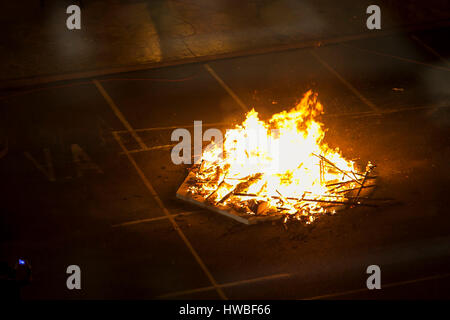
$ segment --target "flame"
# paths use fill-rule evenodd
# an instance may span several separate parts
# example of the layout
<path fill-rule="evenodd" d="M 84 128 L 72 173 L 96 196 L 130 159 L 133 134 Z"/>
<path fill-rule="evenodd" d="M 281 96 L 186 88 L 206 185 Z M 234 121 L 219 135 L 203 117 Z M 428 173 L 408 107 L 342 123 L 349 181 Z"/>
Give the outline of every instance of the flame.
<path fill-rule="evenodd" d="M 345 159 L 338 149 L 332 149 L 324 142 L 325 132 L 324 125 L 317 120 L 323 112 L 323 105 L 318 101 L 316 92 L 308 91 L 297 105 L 289 111 L 285 111 L 275 114 L 266 122 L 260 120 L 258 114 L 254 109 L 247 113 L 245 121 L 233 129 L 227 130 L 223 143 L 214 142 L 202 152 L 201 162 L 191 170 L 195 175 L 195 183 L 189 189 L 189 193 L 203 196 L 205 200 L 212 204 L 226 206 L 240 212 L 267 215 L 275 214 L 304 220 L 308 223 L 312 222 L 319 214 L 335 212 L 337 204 L 349 201 L 345 190 L 359 187 L 359 178 L 364 175 L 358 172 L 354 162 Z"/>

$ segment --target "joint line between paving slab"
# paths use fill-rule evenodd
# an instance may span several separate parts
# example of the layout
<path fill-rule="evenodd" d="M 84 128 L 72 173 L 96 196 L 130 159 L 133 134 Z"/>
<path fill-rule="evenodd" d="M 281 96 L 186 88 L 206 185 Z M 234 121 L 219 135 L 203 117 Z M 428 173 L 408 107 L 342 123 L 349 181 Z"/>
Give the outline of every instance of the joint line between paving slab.
<path fill-rule="evenodd" d="M 118 134 L 113 133 L 114 138 L 125 153 L 128 158 L 130 162 L 134 167 L 139 176 L 146 187 L 156 201 L 158 205 L 162 210 L 169 220 L 180 237 L 188 248 L 191 253 L 219 295 L 222 299 L 227 300 L 227 298 L 225 294 L 216 281 L 192 245 L 176 222 L 173 217 L 165 206 L 150 182 L 137 164 L 135 160 L 130 153 L 127 152 L 127 148 L 125 147 Z"/>
<path fill-rule="evenodd" d="M 212 77 L 217 80 L 217 81 L 225 90 L 235 101 L 241 108 L 246 114 L 250 110 L 234 92 L 220 77 L 212 68 L 209 64 L 204 64 L 205 69 L 209 72 Z"/>
<path fill-rule="evenodd" d="M 333 68 L 324 60 L 313 50 L 310 50 L 310 53 L 327 69 L 334 75 L 349 89 L 363 102 L 372 109 L 375 113 L 380 113 L 380 110 L 369 100 L 350 83 L 345 79 Z"/>
<path fill-rule="evenodd" d="M 141 149 L 146 149 L 147 147 L 140 137 L 135 131 L 130 124 L 126 119 L 120 110 L 109 95 L 101 84 L 98 80 L 94 79 L 92 81 L 106 101 L 114 113 L 124 126 L 137 142 L 139 145 Z"/>

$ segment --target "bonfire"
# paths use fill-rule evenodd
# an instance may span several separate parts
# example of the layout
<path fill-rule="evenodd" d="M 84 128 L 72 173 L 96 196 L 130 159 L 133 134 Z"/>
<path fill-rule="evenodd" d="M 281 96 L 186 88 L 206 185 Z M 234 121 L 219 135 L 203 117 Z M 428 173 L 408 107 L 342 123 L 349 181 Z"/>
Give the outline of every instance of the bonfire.
<path fill-rule="evenodd" d="M 223 141 L 215 141 L 204 149 L 200 160 L 192 166 L 186 179 L 177 192 L 177 197 L 226 215 L 247 224 L 263 221 L 283 218 L 285 222 L 291 219 L 301 220 L 310 223 L 323 214 L 334 214 L 340 209 L 361 205 L 370 206 L 368 194 L 374 187 L 375 177 L 372 173 L 374 166 L 369 162 L 362 171 L 353 161 L 345 159 L 339 149 L 329 147 L 324 141 L 326 129 L 319 119 L 323 112 L 323 107 L 315 93 L 308 91 L 293 109 L 275 114 L 266 122 L 261 120 L 255 110 L 247 112 L 245 122 L 226 131 Z"/>

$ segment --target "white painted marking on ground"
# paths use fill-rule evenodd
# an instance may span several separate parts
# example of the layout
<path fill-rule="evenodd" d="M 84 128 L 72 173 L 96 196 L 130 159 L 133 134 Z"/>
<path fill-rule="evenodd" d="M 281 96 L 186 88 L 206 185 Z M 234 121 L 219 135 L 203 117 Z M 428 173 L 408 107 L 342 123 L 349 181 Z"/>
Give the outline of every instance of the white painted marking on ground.
<path fill-rule="evenodd" d="M 380 110 L 360 92 L 350 83 L 346 80 L 333 68 L 324 60 L 313 50 L 310 50 L 310 53 L 327 69 L 334 75 L 350 90 L 363 102 L 372 109 L 375 113 L 380 113 Z"/>
<path fill-rule="evenodd" d="M 148 148 L 126 119 L 122 113 L 109 95 L 99 81 L 94 79 L 93 82 L 108 104 L 114 113 L 124 126 L 137 142 L 142 150 Z"/>
<path fill-rule="evenodd" d="M 120 138 L 119 134 L 112 134 L 128 158 L 130 162 L 134 167 L 139 176 L 148 190 L 154 198 L 159 206 L 167 217 L 180 237 L 188 248 L 191 253 L 221 298 L 225 300 L 228 299 L 223 291 L 219 286 L 207 267 L 202 260 L 194 248 L 163 203 L 150 182 L 145 175 L 136 162 L 132 156 L 127 150 Z"/>
<path fill-rule="evenodd" d="M 368 49 L 362 48 L 352 45 L 347 44 L 343 44 L 343 47 L 344 46 L 361 51 L 366 52 L 372 53 L 377 55 L 394 59 L 410 63 L 424 66 L 429 67 L 435 69 L 446 71 L 450 71 L 450 68 L 445 67 L 431 64 L 415 60 L 394 55 L 385 53 L 379 51 Z"/>
<path fill-rule="evenodd" d="M 359 118 L 377 116 L 377 117 L 394 113 L 406 112 L 410 111 L 419 110 L 429 110 L 431 111 L 442 108 L 449 108 L 450 105 L 439 104 L 435 105 L 429 105 L 421 106 L 400 108 L 383 110 L 379 112 L 368 111 L 358 112 L 353 112 L 330 114 L 326 114 L 322 116 L 326 117 L 354 117 Z M 169 148 L 176 144 L 172 144 L 170 145 L 161 145 L 150 147 L 146 149 L 139 149 L 129 150 L 128 153 L 132 154 L 142 152 L 155 150 Z M 159 128 L 158 127 L 148 128 L 149 131 L 167 130 L 167 127 L 163 127 Z M 127 133 L 127 131 L 111 131 L 115 134 Z M 148 130 L 145 128 L 139 130 L 143 131 Z M 120 154 L 125 154 L 124 152 L 120 152 Z M 189 127 L 187 126 L 182 126 L 180 127 Z"/>
<path fill-rule="evenodd" d="M 262 281 L 278 279 L 282 278 L 286 278 L 290 276 L 290 274 L 285 273 L 281 274 L 278 274 L 260 277 L 257 278 L 231 282 L 223 284 L 219 284 L 219 287 L 224 288 L 254 283 Z M 195 293 L 210 291 L 216 288 L 209 286 L 205 287 L 189 290 L 180 291 L 166 294 L 160 296 L 157 298 L 168 298 L 185 295 Z"/>
<path fill-rule="evenodd" d="M 158 131 L 167 130 L 171 130 L 181 128 L 193 128 L 195 124 L 191 124 L 174 126 L 158 127 L 153 127 L 136 129 L 133 131 L 137 132 Z M 202 123 L 203 128 L 204 127 L 208 127 L 221 126 L 232 125 L 232 123 L 228 122 L 218 122 L 216 123 Z M 114 132 L 121 134 L 129 132 L 126 130 L 115 130 Z"/>
<path fill-rule="evenodd" d="M 126 222 L 113 225 L 110 227 L 119 227 L 132 225 L 157 221 L 165 220 L 169 218 L 168 216 L 161 216 L 159 217 L 142 219 L 134 220 Z M 197 213 L 203 211 L 197 210 L 199 211 L 189 211 L 183 212 L 176 214 L 171 214 L 171 217 L 186 216 Z"/>
<path fill-rule="evenodd" d="M 98 172 L 99 173 L 103 173 L 103 170 L 95 163 L 92 160 L 82 148 L 77 144 L 72 144 L 71 147 L 72 154 L 74 165 L 75 165 L 78 177 L 82 177 L 83 175 L 83 171 L 89 170 L 93 170 Z"/>
<path fill-rule="evenodd" d="M 52 159 L 50 151 L 48 148 L 44 148 L 44 152 L 45 160 L 46 162 L 45 167 L 36 161 L 34 157 L 28 152 L 24 152 L 25 156 L 34 164 L 37 169 L 45 175 L 48 180 L 52 182 L 56 181 Z"/>
<path fill-rule="evenodd" d="M 450 276 L 450 273 L 446 274 L 444 274 L 427 277 L 416 279 L 398 282 L 386 284 L 382 284 L 381 287 L 382 289 L 385 288 L 395 287 L 405 285 L 417 283 L 432 280 L 438 279 L 442 279 Z M 359 289 L 346 291 L 335 293 L 317 296 L 301 299 L 302 300 L 315 300 L 331 298 L 359 293 L 365 292 L 369 292 L 370 290 L 366 288 L 362 288 L 364 289 Z"/>
<path fill-rule="evenodd" d="M 423 41 L 418 37 L 414 35 L 413 35 L 410 37 L 422 46 L 427 50 L 440 59 L 448 66 L 450 65 L 446 58 L 445 58 L 438 52 L 430 46 Z M 450 69 L 449 70 L 450 72 Z"/>
<path fill-rule="evenodd" d="M 155 150 L 166 149 L 174 147 L 177 144 L 170 144 L 168 145 L 160 145 L 156 146 L 148 147 L 144 149 L 137 149 L 129 150 L 128 153 L 133 154 L 133 153 L 137 153 L 147 151 L 151 151 Z M 124 152 L 120 152 L 120 154 L 125 154 Z"/>
<path fill-rule="evenodd" d="M 242 101 L 232 90 L 218 75 L 210 66 L 209 64 L 204 64 L 205 69 L 216 79 L 219 83 L 229 94 L 237 103 L 246 114 L 249 110 L 249 109 Z"/>

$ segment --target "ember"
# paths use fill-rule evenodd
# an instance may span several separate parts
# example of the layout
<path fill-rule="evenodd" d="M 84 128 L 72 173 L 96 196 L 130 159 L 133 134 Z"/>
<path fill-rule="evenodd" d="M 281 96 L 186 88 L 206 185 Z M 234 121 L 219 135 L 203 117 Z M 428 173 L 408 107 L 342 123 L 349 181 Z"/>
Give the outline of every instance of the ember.
<path fill-rule="evenodd" d="M 177 193 L 177 197 L 227 215 L 247 224 L 254 223 L 258 221 L 284 218 L 284 221 L 296 219 L 311 223 L 319 216 L 327 213 L 333 214 L 339 209 L 356 205 L 373 206 L 366 195 L 374 186 L 373 166 L 369 161 L 364 172 L 359 170 L 354 162 L 345 159 L 338 149 L 333 149 L 323 142 L 325 131 L 318 118 L 323 112 L 323 108 L 313 91 L 308 91 L 297 105 L 288 112 L 284 111 L 275 115 L 267 122 L 260 121 L 256 110 L 250 111 L 242 124 L 226 132 L 223 143 L 213 142 L 203 151 L 201 160 L 192 167 L 187 178 Z"/>

